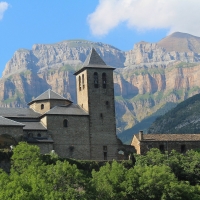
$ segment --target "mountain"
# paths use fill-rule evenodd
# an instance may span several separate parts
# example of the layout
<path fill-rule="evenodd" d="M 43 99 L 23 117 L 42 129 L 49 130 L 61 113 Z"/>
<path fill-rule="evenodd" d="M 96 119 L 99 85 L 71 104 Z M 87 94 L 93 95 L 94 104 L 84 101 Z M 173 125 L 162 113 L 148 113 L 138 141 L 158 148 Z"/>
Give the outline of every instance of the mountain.
<path fill-rule="evenodd" d="M 23 107 L 34 98 L 49 88 L 75 102 L 76 102 L 75 81 L 74 72 L 81 67 L 92 47 L 94 47 L 98 53 L 108 65 L 115 67 L 114 75 L 117 123 L 117 128 L 118 136 L 124 141 L 129 141 L 133 134 L 138 132 L 138 129 L 147 130 L 151 123 L 159 116 L 164 114 L 182 101 L 196 94 L 200 93 L 200 52 L 198 47 L 200 46 L 200 38 L 184 33 L 175 33 L 168 36 L 157 43 L 140 42 L 134 45 L 132 50 L 124 52 L 110 45 L 97 42 L 92 42 L 84 40 L 68 40 L 53 44 L 34 44 L 31 50 L 20 49 L 15 52 L 11 60 L 8 61 L 3 72 L 3 76 L 0 80 L 0 106 L 7 107 Z"/>
<path fill-rule="evenodd" d="M 179 52 L 192 52 L 199 53 L 200 51 L 200 37 L 197 37 L 186 33 L 176 32 L 172 34 L 158 42 L 158 45 L 162 47 L 167 51 L 170 52 L 174 51 Z"/>
<path fill-rule="evenodd" d="M 155 121 L 150 127 L 148 131 L 148 133 L 200 133 L 200 116 L 199 112 L 200 106 L 200 94 L 197 94 L 192 97 L 187 99 L 179 104 L 173 109 L 168 112 L 164 115 L 160 117 L 158 117 Z"/>

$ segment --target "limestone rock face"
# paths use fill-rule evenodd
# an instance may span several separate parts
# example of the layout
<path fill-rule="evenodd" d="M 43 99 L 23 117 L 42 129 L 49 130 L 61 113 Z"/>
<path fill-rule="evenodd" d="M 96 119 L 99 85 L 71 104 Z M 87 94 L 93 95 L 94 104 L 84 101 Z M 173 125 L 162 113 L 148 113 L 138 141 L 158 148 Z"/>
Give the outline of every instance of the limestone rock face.
<path fill-rule="evenodd" d="M 137 67 L 139 65 L 145 65 L 150 66 L 156 64 L 160 64 L 165 65 L 175 61 L 192 62 L 200 62 L 200 53 L 198 53 L 190 51 L 186 52 L 168 51 L 163 47 L 161 45 L 163 44 L 139 42 L 141 43 L 139 43 L 135 44 L 133 50 L 126 52 L 126 59 L 124 65 L 127 66 Z"/>
<path fill-rule="evenodd" d="M 47 44 L 37 44 L 33 45 L 32 50 L 27 50 L 23 49 L 17 50 L 14 54 L 13 58 L 7 63 L 4 71 L 3 72 L 3 77 L 7 77 L 13 74 L 21 71 L 25 69 L 29 69 L 38 72 L 49 69 L 53 68 L 60 67 L 67 65 L 71 65 L 74 67 L 83 63 L 90 52 L 92 47 L 94 47 L 98 53 L 103 59 L 107 65 L 114 66 L 118 68 L 120 67 L 124 67 L 125 53 L 114 47 L 113 46 L 101 43 L 96 43 L 88 41 L 80 40 L 68 40 L 70 41 L 65 41 L 58 43 L 49 45 Z"/>

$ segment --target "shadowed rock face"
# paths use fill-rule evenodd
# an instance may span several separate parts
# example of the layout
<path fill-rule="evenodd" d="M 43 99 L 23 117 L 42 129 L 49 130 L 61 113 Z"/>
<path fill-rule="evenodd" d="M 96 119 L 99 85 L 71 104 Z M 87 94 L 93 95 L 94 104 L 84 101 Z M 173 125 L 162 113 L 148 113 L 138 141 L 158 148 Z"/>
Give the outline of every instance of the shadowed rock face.
<path fill-rule="evenodd" d="M 156 118 L 156 116 L 162 115 L 172 108 L 179 102 L 191 96 L 200 92 L 200 83 L 199 78 L 200 74 L 199 55 L 198 45 L 200 46 L 199 38 L 186 34 L 176 33 L 165 38 L 157 43 L 152 43 L 142 42 L 135 44 L 133 50 L 125 52 L 121 51 L 116 48 L 109 45 L 81 40 L 74 40 L 66 41 L 50 45 L 39 44 L 33 45 L 32 50 L 26 50 L 22 49 L 15 52 L 12 59 L 6 65 L 0 84 L 0 106 L 7 107 L 23 107 L 35 97 L 39 95 L 49 88 L 75 102 L 76 102 L 75 79 L 73 73 L 80 68 L 93 47 L 108 65 L 117 68 L 114 73 L 117 127 L 119 133 L 131 128 L 141 121 L 147 121 L 148 117 Z M 195 48 L 191 51 L 186 46 L 182 45 L 183 41 L 189 41 Z M 143 129 L 147 128 L 144 123 Z"/>

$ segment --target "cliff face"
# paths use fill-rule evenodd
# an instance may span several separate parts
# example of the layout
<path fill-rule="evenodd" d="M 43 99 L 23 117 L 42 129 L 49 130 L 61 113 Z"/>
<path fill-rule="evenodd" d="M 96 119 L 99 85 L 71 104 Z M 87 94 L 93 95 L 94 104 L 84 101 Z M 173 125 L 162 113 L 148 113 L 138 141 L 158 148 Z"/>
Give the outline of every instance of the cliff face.
<path fill-rule="evenodd" d="M 53 68 L 58 68 L 63 66 L 70 65 L 74 68 L 83 63 L 90 52 L 91 48 L 94 47 L 99 54 L 104 60 L 108 64 L 106 65 L 114 66 L 118 68 L 120 67 L 124 67 L 124 63 L 125 57 L 124 52 L 112 46 L 101 43 L 96 43 L 83 40 L 68 40 L 70 41 L 65 41 L 58 43 L 49 45 L 41 44 L 37 44 L 33 45 L 32 50 L 21 49 L 15 52 L 11 60 L 7 63 L 3 72 L 3 77 L 7 77 L 15 73 L 23 71 L 24 69 L 28 69 L 37 72 L 39 72 Z"/>
<path fill-rule="evenodd" d="M 80 68 L 93 46 L 107 64 L 117 68 L 114 73 L 115 92 L 116 102 L 117 128 L 120 137 L 124 140 L 123 135 L 123 130 L 131 129 L 131 137 L 134 132 L 133 127 L 142 122 L 140 129 L 148 128 L 150 121 L 158 116 L 162 115 L 172 108 L 179 102 L 191 96 L 200 92 L 200 78 L 200 71 L 198 45 L 200 46 L 200 38 L 179 33 L 174 35 L 169 36 L 157 43 L 152 43 L 142 42 L 135 44 L 133 50 L 126 52 L 121 51 L 109 45 L 81 40 L 74 40 L 66 41 L 50 45 L 37 44 L 33 46 L 32 50 L 26 50 L 22 49 L 15 52 L 13 57 L 6 65 L 0 84 L 0 106 L 12 107 L 16 106 L 23 107 L 34 98 L 49 88 L 66 97 L 76 102 L 75 83 L 74 71 Z M 169 41 L 175 41 L 173 46 Z M 179 43 L 184 43 L 184 49 Z M 179 39 L 175 40 L 176 36 Z M 193 45 L 193 51 L 191 51 Z"/>

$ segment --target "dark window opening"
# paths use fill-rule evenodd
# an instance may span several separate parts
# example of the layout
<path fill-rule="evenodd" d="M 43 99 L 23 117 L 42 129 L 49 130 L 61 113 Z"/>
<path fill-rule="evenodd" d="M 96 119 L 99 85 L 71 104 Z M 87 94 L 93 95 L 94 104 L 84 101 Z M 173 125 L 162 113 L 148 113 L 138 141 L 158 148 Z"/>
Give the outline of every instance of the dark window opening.
<path fill-rule="evenodd" d="M 109 106 L 109 101 L 106 101 L 106 105 Z"/>
<path fill-rule="evenodd" d="M 33 138 L 33 133 L 29 132 L 28 134 L 28 138 Z"/>
<path fill-rule="evenodd" d="M 181 153 L 185 153 L 186 151 L 186 145 L 181 145 Z"/>
<path fill-rule="evenodd" d="M 82 88 L 84 89 L 85 88 L 84 81 L 84 74 L 82 74 Z"/>
<path fill-rule="evenodd" d="M 103 118 L 103 114 L 101 113 L 100 112 L 100 117 Z"/>
<path fill-rule="evenodd" d="M 44 109 L 44 104 L 41 104 L 41 110 Z"/>
<path fill-rule="evenodd" d="M 98 73 L 96 72 L 94 72 L 94 87 L 97 88 L 98 88 Z"/>
<path fill-rule="evenodd" d="M 159 148 L 162 153 L 164 153 L 165 150 L 164 145 L 160 145 Z"/>
<path fill-rule="evenodd" d="M 37 137 L 41 137 L 41 134 L 39 133 L 38 132 Z"/>
<path fill-rule="evenodd" d="M 104 160 L 107 160 L 107 152 L 104 152 Z"/>
<path fill-rule="evenodd" d="M 103 146 L 103 151 L 107 151 L 107 146 Z"/>
<path fill-rule="evenodd" d="M 103 73 L 102 76 L 102 87 L 105 88 L 106 88 L 106 73 Z"/>
<path fill-rule="evenodd" d="M 63 127 L 68 127 L 68 121 L 69 120 L 65 119 L 63 121 Z"/>
<path fill-rule="evenodd" d="M 79 76 L 79 91 L 81 91 L 81 76 Z"/>
<path fill-rule="evenodd" d="M 74 150 L 74 146 L 72 144 L 69 148 L 70 152 L 73 152 Z"/>

